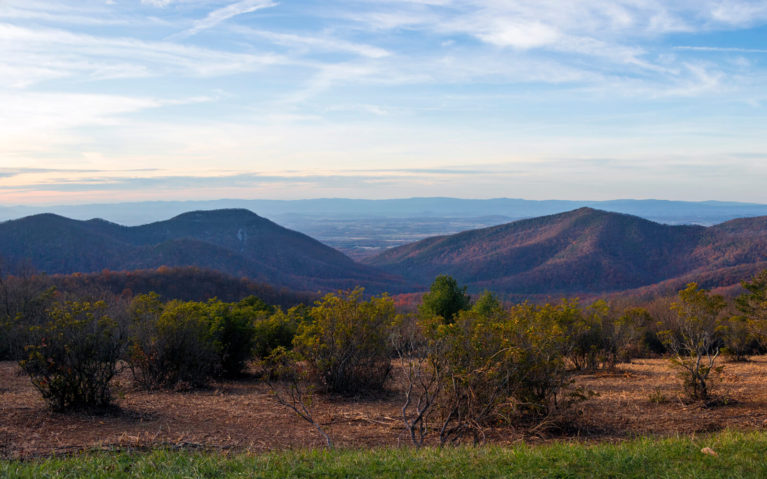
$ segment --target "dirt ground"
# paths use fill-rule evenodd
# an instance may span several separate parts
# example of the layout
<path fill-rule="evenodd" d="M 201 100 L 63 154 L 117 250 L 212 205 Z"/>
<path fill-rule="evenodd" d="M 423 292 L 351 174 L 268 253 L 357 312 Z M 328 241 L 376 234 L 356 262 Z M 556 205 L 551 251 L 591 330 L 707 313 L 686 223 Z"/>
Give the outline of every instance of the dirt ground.
<path fill-rule="evenodd" d="M 82 450 L 121 448 L 141 448 L 157 446 L 256 452 L 289 448 L 320 447 L 325 443 L 313 428 L 290 411 L 277 404 L 264 383 L 256 379 L 217 382 L 209 389 L 186 392 L 146 392 L 132 389 L 127 373 L 118 378 L 115 396 L 117 409 L 104 415 L 51 413 L 25 375 L 21 376 L 14 362 L 0 362 L 0 457 L 25 457 L 74 452 Z M 767 356 L 761 356 L 744 363 L 728 362 L 714 392 L 727 403 L 714 407 L 697 404 L 685 404 L 681 401 L 678 378 L 664 359 L 638 359 L 613 371 L 577 376 L 575 384 L 598 394 L 576 406 L 563 426 L 549 428 L 536 436 L 524 435 L 521 431 L 508 428 L 494 430 L 488 438 L 491 442 L 541 441 L 575 437 L 590 440 L 616 440 L 647 434 L 667 435 L 711 432 L 725 428 L 748 430 L 767 428 Z M 400 419 L 401 397 L 394 384 L 390 393 L 371 398 L 344 399 L 318 396 L 313 405 L 316 416 L 339 447 L 355 447 L 409 444 Z"/>

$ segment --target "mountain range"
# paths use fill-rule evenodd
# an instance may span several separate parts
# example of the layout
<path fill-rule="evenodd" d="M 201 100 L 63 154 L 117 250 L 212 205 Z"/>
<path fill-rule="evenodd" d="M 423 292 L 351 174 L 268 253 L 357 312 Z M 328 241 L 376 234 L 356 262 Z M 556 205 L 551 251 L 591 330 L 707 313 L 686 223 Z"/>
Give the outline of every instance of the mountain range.
<path fill-rule="evenodd" d="M 165 221 L 129 227 L 98 219 L 82 221 L 46 213 L 0 223 L 0 255 L 9 265 L 26 261 L 36 268 L 50 274 L 68 274 L 77 272 L 124 271 L 169 267 L 193 266 L 297 291 L 327 291 L 363 286 L 371 293 L 387 292 L 394 293 L 424 291 L 437 274 L 449 274 L 474 292 L 488 289 L 513 300 L 546 296 L 609 294 L 622 291 L 659 292 L 699 279 L 708 287 L 731 286 L 767 267 L 767 216 L 737 219 L 711 226 L 661 224 L 635 216 L 586 208 L 447 235 L 436 236 L 397 247 L 358 262 L 308 236 L 283 227 L 246 209 L 231 209 L 187 212 Z"/>
<path fill-rule="evenodd" d="M 364 285 L 372 292 L 399 292 L 413 287 L 400 278 L 356 262 L 339 252 L 305 235 L 278 225 L 246 209 L 186 212 L 171 219 L 139 226 L 128 227 L 98 219 L 83 221 L 74 220 L 52 214 L 40 214 L 0 224 L 0 257 L 10 264 L 26 261 L 38 270 L 51 274 L 100 271 L 104 269 L 116 271 L 147 269 L 162 266 L 193 266 L 220 271 L 236 277 L 245 277 L 261 282 L 302 291 L 327 291 Z"/>
<path fill-rule="evenodd" d="M 384 250 L 434 236 L 441 236 L 508 223 L 517 220 L 561 213 L 584 207 L 634 215 L 664 224 L 696 224 L 708 226 L 737 218 L 767 215 L 767 205 L 753 203 L 708 201 L 702 202 L 622 199 L 605 201 L 530 200 L 509 198 L 467 199 L 444 197 L 410 198 L 374 200 L 339 198 L 325 198 L 298 200 L 229 199 L 184 201 L 158 201 L 123 203 L 32 206 L 14 206 L 0 205 L 0 221 L 20 218 L 42 213 L 52 213 L 74 219 L 100 218 L 127 226 L 138 226 L 167 219 L 189 211 L 223 209 L 248 209 L 283 226 L 306 234 L 356 260 L 376 255 Z"/>

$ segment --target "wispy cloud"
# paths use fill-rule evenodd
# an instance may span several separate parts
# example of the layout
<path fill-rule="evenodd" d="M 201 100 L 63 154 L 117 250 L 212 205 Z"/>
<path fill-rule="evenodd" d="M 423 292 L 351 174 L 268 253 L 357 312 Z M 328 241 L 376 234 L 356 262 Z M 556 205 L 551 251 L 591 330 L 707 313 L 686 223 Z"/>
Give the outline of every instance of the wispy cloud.
<path fill-rule="evenodd" d="M 740 53 L 752 53 L 763 54 L 767 53 L 767 49 L 739 48 L 741 47 L 726 47 L 704 46 L 675 46 L 674 49 L 678 50 L 697 51 L 710 52 L 733 53 L 731 52 Z"/>
<path fill-rule="evenodd" d="M 187 46 L 165 41 L 146 41 L 128 37 L 105 37 L 76 33 L 58 29 L 21 27 L 0 22 L 0 70 L 9 74 L 0 79 L 0 85 L 15 87 L 26 87 L 45 80 L 68 77 L 83 77 L 94 80 L 149 77 L 175 73 L 183 73 L 205 77 L 241 73 L 285 62 L 279 55 L 239 53 L 194 46 Z"/>
<path fill-rule="evenodd" d="M 141 4 L 149 5 L 157 7 L 165 7 L 169 5 L 174 1 L 172 0 L 141 0 Z"/>
<path fill-rule="evenodd" d="M 371 58 L 382 58 L 392 54 L 386 49 L 367 44 L 342 40 L 326 36 L 306 35 L 301 35 L 263 30 L 258 30 L 246 27 L 233 27 L 231 30 L 236 33 L 247 36 L 262 38 L 274 44 L 310 51 L 336 51 L 352 53 L 358 55 Z"/>
<path fill-rule="evenodd" d="M 212 11 L 204 18 L 194 22 L 192 27 L 184 31 L 171 36 L 170 38 L 183 38 L 195 35 L 205 30 L 212 28 L 225 21 L 237 16 L 278 5 L 277 3 L 270 0 L 243 0 Z"/>

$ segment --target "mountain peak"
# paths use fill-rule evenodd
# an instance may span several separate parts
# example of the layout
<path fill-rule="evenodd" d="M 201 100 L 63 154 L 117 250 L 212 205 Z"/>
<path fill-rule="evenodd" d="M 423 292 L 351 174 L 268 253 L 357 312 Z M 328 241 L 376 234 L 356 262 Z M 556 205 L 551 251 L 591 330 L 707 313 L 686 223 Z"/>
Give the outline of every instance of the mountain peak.
<path fill-rule="evenodd" d="M 176 216 L 168 221 L 179 220 L 195 220 L 199 221 L 222 220 L 240 220 L 265 219 L 250 210 L 243 208 L 231 208 L 229 209 L 197 210 L 195 211 L 186 212 Z"/>
<path fill-rule="evenodd" d="M 673 226 L 656 223 L 637 216 L 584 207 L 562 213 L 521 220 L 501 225 L 429 239 L 388 250 L 364 261 L 386 271 L 426 283 L 437 274 L 449 274 L 476 290 L 489 289 L 511 294 L 573 293 L 617 290 L 641 286 L 674 277 L 710 263 L 727 260 L 726 256 L 706 249 L 704 244 L 712 238 L 710 230 L 697 226 Z"/>

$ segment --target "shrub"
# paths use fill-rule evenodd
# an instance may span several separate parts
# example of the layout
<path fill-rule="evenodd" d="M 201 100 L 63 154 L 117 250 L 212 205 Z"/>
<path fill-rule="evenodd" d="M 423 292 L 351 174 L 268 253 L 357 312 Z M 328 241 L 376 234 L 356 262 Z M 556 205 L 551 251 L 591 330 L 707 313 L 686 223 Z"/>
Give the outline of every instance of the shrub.
<path fill-rule="evenodd" d="M 256 301 L 246 298 L 247 299 L 235 304 L 229 304 L 218 301 L 211 301 L 201 306 L 212 325 L 217 346 L 220 371 L 227 376 L 236 376 L 242 374 L 246 363 L 252 356 L 256 331 L 254 324 L 254 319 L 262 310 L 262 305 Z"/>
<path fill-rule="evenodd" d="M 680 369 L 684 390 L 692 400 L 709 398 L 709 376 L 715 369 L 714 365 L 720 353 L 719 316 L 726 304 L 723 298 L 717 295 L 710 295 L 708 291 L 698 288 L 697 283 L 690 283 L 684 290 L 679 291 L 679 300 L 671 305 L 676 314 L 676 321 L 672 324 L 672 328 L 658 333 L 668 350 L 675 354 L 672 363 Z"/>
<path fill-rule="evenodd" d="M 732 316 L 720 321 L 719 329 L 724 345 L 722 351 L 736 361 L 745 361 L 750 354 L 758 353 L 759 345 L 758 337 L 754 330 L 753 321 L 744 316 Z"/>
<path fill-rule="evenodd" d="M 631 307 L 624 310 L 620 317 L 613 321 L 611 331 L 611 341 L 613 348 L 611 352 L 614 356 L 613 363 L 630 361 L 633 357 L 637 357 L 642 353 L 645 348 L 650 349 L 649 344 L 655 342 L 662 345 L 654 334 L 648 331 L 653 319 L 645 308 L 637 307 Z"/>
<path fill-rule="evenodd" d="M 567 307 L 546 305 L 538 306 L 524 304 L 512 308 L 508 313 L 508 327 L 512 333 L 512 342 L 520 351 L 521 375 L 517 380 L 514 395 L 517 414 L 528 417 L 539 417 L 548 415 L 557 409 L 564 409 L 570 406 L 573 398 L 559 398 L 562 391 L 570 382 L 565 363 L 564 352 L 567 348 L 568 338 L 564 335 L 559 320 L 561 313 L 569 314 Z"/>
<path fill-rule="evenodd" d="M 54 291 L 47 277 L 33 274 L 31 271 L 23 270 L 19 276 L 7 275 L 0 269 L 0 360 L 8 359 L 21 360 L 27 356 L 24 349 L 28 342 L 28 334 L 31 326 L 40 326 L 49 320 L 47 312 L 53 301 Z"/>
<path fill-rule="evenodd" d="M 359 288 L 351 291 L 327 295 L 310 310 L 311 322 L 300 325 L 294 343 L 295 350 L 306 360 L 320 382 L 329 391 L 346 394 L 353 394 L 368 390 L 377 390 L 382 388 L 391 370 L 391 360 L 392 350 L 389 339 L 395 316 L 394 302 L 388 296 L 374 297 L 367 301 L 362 300 L 363 290 Z"/>
<path fill-rule="evenodd" d="M 129 351 L 129 361 L 136 383 L 146 388 L 170 387 L 180 385 L 199 386 L 205 384 L 210 377 L 220 371 L 220 345 L 216 340 L 216 324 L 209 318 L 204 304 L 200 303 L 172 301 L 163 305 L 155 293 L 136 297 L 131 305 L 132 319 L 131 341 Z"/>
<path fill-rule="evenodd" d="M 437 394 L 434 404 L 440 417 L 438 426 L 441 443 L 456 441 L 470 433 L 477 443 L 483 436 L 483 428 L 501 423 L 515 423 L 545 416 L 558 407 L 564 407 L 566 403 L 557 404 L 557 396 L 569 380 L 563 358 L 566 339 L 557 314 L 561 308 L 548 305 L 544 307 L 522 304 L 505 311 L 500 308 L 490 308 L 491 314 L 483 314 L 477 311 L 461 312 L 453 323 L 446 324 L 435 318 L 422 320 L 421 325 L 427 339 L 429 374 L 420 374 L 420 378 L 438 376 L 441 385 L 427 394 Z"/>
<path fill-rule="evenodd" d="M 609 316 L 610 312 L 607 304 L 603 301 L 597 301 L 582 312 L 576 301 L 562 303 L 562 307 L 554 310 L 559 321 L 567 327 L 567 338 L 569 342 L 569 358 L 576 370 L 588 370 L 592 371 L 597 369 L 606 362 L 609 347 L 605 330 L 609 329 L 610 321 Z"/>
<path fill-rule="evenodd" d="M 124 345 L 123 337 L 116 321 L 106 315 L 106 304 L 102 302 L 68 302 L 51 307 L 48 320 L 47 324 L 32 327 L 30 333 L 32 343 L 27 348 L 27 359 L 20 361 L 20 366 L 30 377 L 33 385 L 39 390 L 43 397 L 54 410 L 65 410 L 98 408 L 108 406 L 111 398 L 109 384 L 116 371 L 116 365 Z"/>
<path fill-rule="evenodd" d="M 603 302 L 591 309 L 591 314 L 586 315 L 580 308 L 577 300 L 571 300 L 563 299 L 559 304 L 546 304 L 538 308 L 533 308 L 534 313 L 546 322 L 552 321 L 559 327 L 561 339 L 560 351 L 564 359 L 568 361 L 571 367 L 577 370 L 597 368 L 602 350 L 601 323 L 601 314 L 605 314 Z"/>
<path fill-rule="evenodd" d="M 286 349 L 292 347 L 293 341 L 298 329 L 299 324 L 303 321 L 305 312 L 303 307 L 294 307 L 285 312 L 279 309 L 268 317 L 262 315 L 253 321 L 254 334 L 253 347 L 253 356 L 260 359 L 264 359 L 271 355 L 274 350 L 281 347 Z"/>
<path fill-rule="evenodd" d="M 252 356 L 259 330 L 259 318 L 270 313 L 273 309 L 255 297 L 249 297 L 237 303 L 226 303 L 213 299 L 205 303 L 173 301 L 163 304 L 155 293 L 135 297 L 131 307 L 132 322 L 129 360 L 136 382 L 146 388 L 171 387 L 180 383 L 195 386 L 203 385 L 210 377 L 218 375 L 236 376 L 242 373 L 247 362 Z"/>
<path fill-rule="evenodd" d="M 736 300 L 736 307 L 747 320 L 747 324 L 748 332 L 761 343 L 761 348 L 767 348 L 767 270 L 764 270 L 749 281 L 743 281 L 741 284 L 747 292 L 739 296 Z"/>

